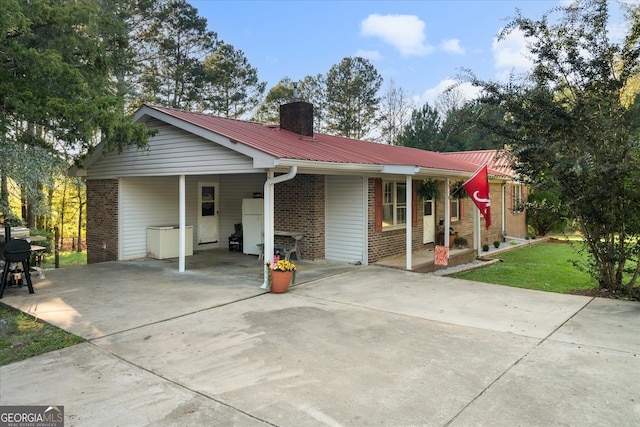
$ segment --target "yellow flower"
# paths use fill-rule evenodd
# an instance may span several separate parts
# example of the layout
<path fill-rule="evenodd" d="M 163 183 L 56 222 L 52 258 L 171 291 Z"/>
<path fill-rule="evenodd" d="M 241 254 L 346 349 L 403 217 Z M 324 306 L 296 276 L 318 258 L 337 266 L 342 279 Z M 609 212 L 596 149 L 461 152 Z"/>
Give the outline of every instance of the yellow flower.
<path fill-rule="evenodd" d="M 271 269 L 275 271 L 294 271 L 296 270 L 296 266 L 292 263 L 286 260 L 280 260 L 275 263 L 276 264 L 271 264 L 269 265 L 270 269 Z"/>

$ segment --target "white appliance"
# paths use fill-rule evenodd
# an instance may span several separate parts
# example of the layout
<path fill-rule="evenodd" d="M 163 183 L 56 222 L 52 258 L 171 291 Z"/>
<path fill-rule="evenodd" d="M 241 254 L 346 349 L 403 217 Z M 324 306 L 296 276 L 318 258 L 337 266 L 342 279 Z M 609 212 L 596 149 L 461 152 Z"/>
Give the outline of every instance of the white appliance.
<path fill-rule="evenodd" d="M 263 244 L 264 234 L 263 207 L 264 203 L 263 199 L 256 198 L 254 199 L 243 199 L 242 210 L 243 249 L 244 254 L 259 255 L 260 251 L 258 244 Z"/>
<path fill-rule="evenodd" d="M 179 226 L 150 226 L 147 230 L 147 249 L 148 257 L 157 259 L 174 258 L 179 256 Z M 193 226 L 186 226 L 185 229 L 186 240 L 185 245 L 185 256 L 189 256 L 193 255 Z"/>

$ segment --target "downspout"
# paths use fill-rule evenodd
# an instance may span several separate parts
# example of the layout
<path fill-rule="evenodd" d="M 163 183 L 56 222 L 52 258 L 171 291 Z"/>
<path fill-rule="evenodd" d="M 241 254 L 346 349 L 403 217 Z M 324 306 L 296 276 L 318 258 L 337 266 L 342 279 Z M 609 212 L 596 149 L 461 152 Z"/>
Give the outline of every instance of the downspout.
<path fill-rule="evenodd" d="M 292 166 L 288 173 L 275 177 L 268 177 L 264 185 L 264 210 L 263 214 L 264 218 L 264 258 L 265 262 L 264 267 L 264 281 L 261 287 L 263 289 L 267 289 L 268 285 L 268 269 L 266 263 L 273 263 L 274 241 L 274 226 L 272 216 L 273 216 L 274 202 L 274 193 L 273 189 L 274 185 L 283 182 L 293 179 L 297 173 L 297 166 Z"/>
<path fill-rule="evenodd" d="M 506 226 L 506 183 L 502 183 L 502 190 L 501 195 L 502 199 L 501 204 L 502 216 L 501 220 L 502 224 L 501 223 L 502 230 L 502 234 L 503 240 L 506 235 L 507 235 Z"/>

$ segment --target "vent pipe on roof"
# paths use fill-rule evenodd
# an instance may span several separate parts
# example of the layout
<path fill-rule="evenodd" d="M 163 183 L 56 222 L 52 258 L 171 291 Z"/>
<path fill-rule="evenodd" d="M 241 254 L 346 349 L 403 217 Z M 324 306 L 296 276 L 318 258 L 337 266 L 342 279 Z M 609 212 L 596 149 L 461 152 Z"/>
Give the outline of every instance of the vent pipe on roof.
<path fill-rule="evenodd" d="M 297 101 L 299 100 L 298 95 L 297 86 L 298 88 L 298 82 L 293 82 L 293 90 L 292 101 Z"/>

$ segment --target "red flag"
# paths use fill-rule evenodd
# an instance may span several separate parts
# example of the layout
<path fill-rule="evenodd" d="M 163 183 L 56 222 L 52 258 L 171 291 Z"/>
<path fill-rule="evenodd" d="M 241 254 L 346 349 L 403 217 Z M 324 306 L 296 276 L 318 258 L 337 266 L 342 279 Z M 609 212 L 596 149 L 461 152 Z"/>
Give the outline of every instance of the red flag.
<path fill-rule="evenodd" d="M 463 185 L 464 189 L 469 195 L 485 219 L 487 229 L 490 227 L 491 223 L 489 188 L 487 165 L 486 165 L 481 168 L 467 181 Z"/>

